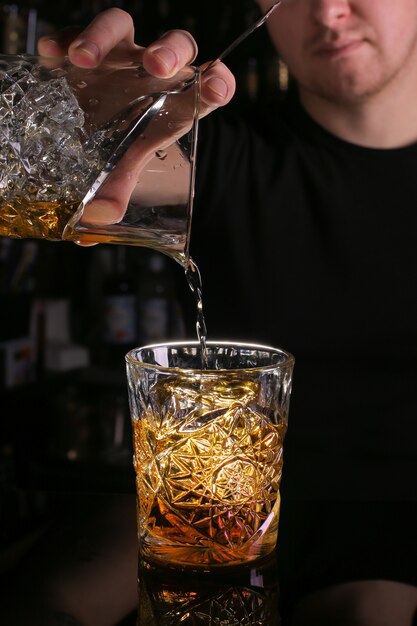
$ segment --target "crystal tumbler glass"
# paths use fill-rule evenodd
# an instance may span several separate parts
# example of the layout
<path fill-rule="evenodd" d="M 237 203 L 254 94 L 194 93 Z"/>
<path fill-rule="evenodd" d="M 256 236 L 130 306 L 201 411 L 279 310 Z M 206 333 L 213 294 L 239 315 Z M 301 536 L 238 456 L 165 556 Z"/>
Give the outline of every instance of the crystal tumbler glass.
<path fill-rule="evenodd" d="M 85 243 L 119 243 L 151 247 L 170 255 L 182 263 L 187 255 L 192 206 L 199 103 L 199 70 L 189 65 L 169 80 L 151 77 L 139 62 L 105 61 L 95 69 L 82 69 L 71 64 L 67 58 L 55 60 L 29 55 L 0 55 L 0 236 L 40 238 L 57 241 L 65 239 Z"/>
<path fill-rule="evenodd" d="M 201 350 L 199 341 L 148 346 L 132 350 L 126 356 L 128 386 L 133 432 L 137 495 L 137 517 L 140 558 L 159 565 L 208 570 L 225 566 L 238 566 L 265 557 L 274 550 L 277 540 L 280 505 L 280 484 L 283 460 L 283 445 L 287 424 L 294 358 L 284 350 L 268 347 L 235 343 L 207 342 L 208 369 L 201 370 Z"/>

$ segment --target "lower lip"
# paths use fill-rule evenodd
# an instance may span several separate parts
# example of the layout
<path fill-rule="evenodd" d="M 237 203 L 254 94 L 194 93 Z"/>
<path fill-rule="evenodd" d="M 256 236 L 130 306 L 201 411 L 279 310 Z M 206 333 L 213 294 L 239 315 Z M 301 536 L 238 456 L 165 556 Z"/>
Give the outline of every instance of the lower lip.
<path fill-rule="evenodd" d="M 316 55 L 320 57 L 331 58 L 335 58 L 344 56 L 351 53 L 355 51 L 362 46 L 363 41 L 355 41 L 344 46 L 336 48 L 325 49 L 321 49 L 317 51 Z"/>

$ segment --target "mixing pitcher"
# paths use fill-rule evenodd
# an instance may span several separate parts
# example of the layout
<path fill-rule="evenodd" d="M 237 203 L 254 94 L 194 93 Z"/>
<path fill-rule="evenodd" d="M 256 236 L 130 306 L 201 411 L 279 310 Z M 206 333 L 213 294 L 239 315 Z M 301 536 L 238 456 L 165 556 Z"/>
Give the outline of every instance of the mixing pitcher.
<path fill-rule="evenodd" d="M 23 238 L 41 238 L 54 241 L 70 240 L 85 244 L 101 242 L 151 247 L 169 255 L 183 265 L 187 262 L 193 198 L 199 103 L 199 70 L 189 65 L 172 78 L 162 79 L 150 76 L 139 62 L 106 62 L 93 69 L 82 69 L 73 65 L 65 57 L 59 61 L 28 55 L 0 55 L 0 236 Z"/>

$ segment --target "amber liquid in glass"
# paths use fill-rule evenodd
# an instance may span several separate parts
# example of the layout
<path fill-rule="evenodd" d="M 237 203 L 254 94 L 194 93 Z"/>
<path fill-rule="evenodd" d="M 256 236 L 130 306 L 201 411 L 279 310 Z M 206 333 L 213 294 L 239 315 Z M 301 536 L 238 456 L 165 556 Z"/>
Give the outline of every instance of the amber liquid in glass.
<path fill-rule="evenodd" d="M 279 516 L 283 441 L 286 427 L 283 423 L 273 424 L 262 408 L 256 405 L 259 383 L 239 380 L 234 375 L 202 381 L 200 377 L 157 381 L 154 391 L 158 400 L 157 414 L 149 408 L 140 415 L 133 415 L 135 465 L 138 501 L 138 527 L 142 554 L 146 559 L 167 565 L 208 569 L 218 566 L 234 566 L 267 556 L 276 546 Z"/>

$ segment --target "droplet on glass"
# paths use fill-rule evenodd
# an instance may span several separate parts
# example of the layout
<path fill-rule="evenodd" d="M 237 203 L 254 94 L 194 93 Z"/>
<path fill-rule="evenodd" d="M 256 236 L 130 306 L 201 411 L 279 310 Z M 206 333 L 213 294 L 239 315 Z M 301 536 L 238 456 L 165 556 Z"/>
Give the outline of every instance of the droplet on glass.
<path fill-rule="evenodd" d="M 87 85 L 88 84 L 84 81 L 79 81 L 81 82 L 77 83 L 77 87 L 81 89 L 85 88 Z"/>

